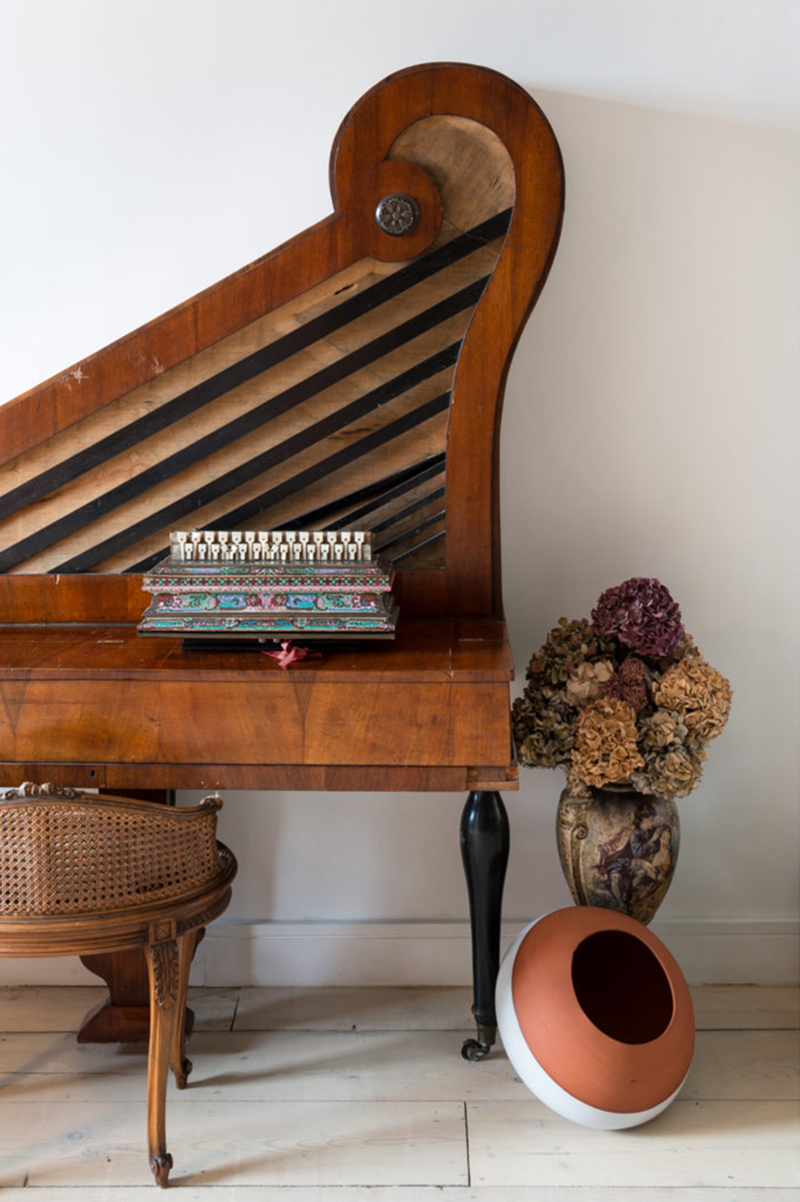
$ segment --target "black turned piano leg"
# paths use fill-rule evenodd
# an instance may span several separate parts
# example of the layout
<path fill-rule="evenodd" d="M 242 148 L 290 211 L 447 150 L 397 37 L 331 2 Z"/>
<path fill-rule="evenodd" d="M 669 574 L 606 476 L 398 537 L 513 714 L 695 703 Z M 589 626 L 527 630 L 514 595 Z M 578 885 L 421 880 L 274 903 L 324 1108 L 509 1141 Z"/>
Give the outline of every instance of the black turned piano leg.
<path fill-rule="evenodd" d="M 509 854 L 510 841 L 508 815 L 499 792 L 475 791 L 470 793 L 462 814 L 460 830 L 461 850 L 469 897 L 472 945 L 474 1004 L 473 1008 L 477 1026 L 477 1037 L 466 1040 L 462 1046 L 462 1057 L 474 1061 L 487 1055 L 496 1038 L 495 990 L 500 958 L 500 929 L 503 889 Z"/>

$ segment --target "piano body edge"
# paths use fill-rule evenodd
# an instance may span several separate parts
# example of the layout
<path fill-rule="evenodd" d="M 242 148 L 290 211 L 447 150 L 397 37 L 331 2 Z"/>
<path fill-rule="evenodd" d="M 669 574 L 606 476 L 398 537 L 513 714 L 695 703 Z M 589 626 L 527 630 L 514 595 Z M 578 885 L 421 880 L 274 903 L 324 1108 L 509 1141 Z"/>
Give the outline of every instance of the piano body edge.
<path fill-rule="evenodd" d="M 517 770 L 512 756 L 508 692 L 513 667 L 504 622 L 432 620 L 401 623 L 396 639 L 302 661 L 284 670 L 260 651 L 183 651 L 180 638 L 142 639 L 133 624 L 0 623 L 0 784 L 19 784 L 22 779 L 107 788 L 329 789 L 431 791 L 517 787 Z"/>

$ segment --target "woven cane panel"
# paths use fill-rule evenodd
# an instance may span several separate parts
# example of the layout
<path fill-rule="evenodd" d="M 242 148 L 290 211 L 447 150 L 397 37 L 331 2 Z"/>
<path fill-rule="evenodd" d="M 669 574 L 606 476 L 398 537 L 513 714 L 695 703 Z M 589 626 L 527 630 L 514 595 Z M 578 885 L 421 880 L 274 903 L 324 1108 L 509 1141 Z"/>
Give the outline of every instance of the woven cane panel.
<path fill-rule="evenodd" d="M 98 802 L 48 801 L 0 803 L 0 914 L 50 916 L 105 913 L 186 898 L 219 880 L 227 852 L 216 845 L 216 812 L 212 810 L 188 813 L 150 805 L 128 811 Z"/>

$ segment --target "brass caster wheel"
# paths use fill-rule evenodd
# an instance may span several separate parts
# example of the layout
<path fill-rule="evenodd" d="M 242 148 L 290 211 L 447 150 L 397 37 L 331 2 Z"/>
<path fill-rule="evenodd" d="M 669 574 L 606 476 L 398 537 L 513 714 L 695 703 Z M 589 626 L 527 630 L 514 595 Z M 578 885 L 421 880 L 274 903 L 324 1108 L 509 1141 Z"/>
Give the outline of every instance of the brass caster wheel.
<path fill-rule="evenodd" d="M 490 1050 L 491 1045 L 470 1037 L 462 1043 L 461 1054 L 464 1059 L 471 1062 L 476 1062 L 486 1057 Z"/>
<path fill-rule="evenodd" d="M 470 1038 L 464 1041 L 461 1050 L 462 1057 L 466 1060 L 473 1062 L 479 1061 L 488 1055 L 496 1039 L 496 1026 L 478 1023 L 477 1030 L 477 1038 Z"/>
<path fill-rule="evenodd" d="M 151 1162 L 151 1167 L 155 1177 L 155 1181 L 157 1185 L 163 1188 L 167 1186 L 168 1177 L 173 1164 L 172 1156 L 168 1153 L 163 1154 L 165 1155 L 153 1158 Z"/>

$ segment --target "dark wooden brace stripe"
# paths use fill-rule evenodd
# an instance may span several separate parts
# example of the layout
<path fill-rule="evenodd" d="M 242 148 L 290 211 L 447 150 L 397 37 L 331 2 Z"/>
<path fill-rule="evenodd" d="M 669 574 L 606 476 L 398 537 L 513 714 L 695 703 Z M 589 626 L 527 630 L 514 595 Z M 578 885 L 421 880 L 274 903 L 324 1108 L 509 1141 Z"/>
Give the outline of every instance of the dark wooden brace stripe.
<path fill-rule="evenodd" d="M 342 468 L 447 409 L 451 393 L 445 392 L 376 431 L 219 517 L 204 529 L 219 529 L 234 528 L 272 506 Z M 225 476 L 210 483 L 188 498 L 182 498 L 143 519 L 88 551 L 57 567 L 51 572 L 82 572 L 160 529 L 168 528 L 194 510 L 225 494 L 230 488 Z"/>
<path fill-rule="evenodd" d="M 418 385 L 455 363 L 461 343 L 455 343 L 295 434 L 220 476 L 182 500 L 187 513 L 234 490 L 279 464 L 288 460 Z M 134 543 L 127 528 L 99 545 L 103 548 L 113 541 L 114 549 L 98 556 L 97 548 L 91 548 L 61 565 L 53 571 L 80 572 Z M 155 524 L 153 531 L 161 528 Z"/>
<path fill-rule="evenodd" d="M 181 504 L 185 515 L 245 484 L 279 464 L 288 460 L 411 389 L 455 362 L 460 344 L 455 342 L 449 347 L 286 439 L 205 485 L 167 508 L 172 510 L 175 504 Z M 131 531 L 142 527 L 140 522 L 65 562 L 53 571 L 82 572 L 131 545 L 144 535 L 132 538 Z M 155 515 L 145 520 L 151 525 L 148 534 L 161 528 Z M 291 478 L 285 484 L 291 491 Z M 223 518 L 214 523 L 219 528 Z"/>
<path fill-rule="evenodd" d="M 281 528 L 286 530 L 319 528 L 325 530 L 346 529 L 362 517 L 431 478 L 442 473 L 445 467 L 445 454 L 442 452 L 382 479 L 337 497 L 290 520 L 281 522 Z M 167 555 L 167 548 L 162 548 L 124 570 L 130 573 L 140 573 L 147 572 Z M 358 507 L 332 522 L 328 520 L 332 514 L 352 505 Z M 216 521 L 213 526 L 205 528 L 217 528 Z"/>
<path fill-rule="evenodd" d="M 170 401 L 8 492 L 0 501 L 0 514 L 6 517 L 39 500 L 88 471 L 100 465 L 286 359 L 463 258 L 507 232 L 512 209 L 506 209 L 427 255 L 423 256 L 354 296 L 186 391 Z"/>
<path fill-rule="evenodd" d="M 388 503 L 421 484 L 434 476 L 442 474 L 444 470 L 444 461 L 441 466 L 431 467 L 425 472 L 420 474 L 401 487 L 375 498 L 367 504 L 337 520 L 324 529 L 346 529 L 378 509 L 385 507 Z M 392 523 L 401 515 L 416 507 L 416 502 L 414 506 L 409 506 L 388 518 L 377 526 L 370 524 L 366 527 L 372 531 Z M 444 495 L 444 488 L 438 490 L 437 495 Z"/>
<path fill-rule="evenodd" d="M 396 535 L 390 538 L 376 544 L 376 550 L 381 553 L 385 552 L 389 548 L 405 541 L 409 538 L 442 521 L 445 517 L 445 511 L 441 510 L 425 519 L 417 525 L 400 532 Z"/>
<path fill-rule="evenodd" d="M 391 558 L 391 562 L 395 565 L 444 539 L 445 535 L 445 531 L 441 531 L 401 553 Z"/>
<path fill-rule="evenodd" d="M 369 527 L 373 534 L 381 533 L 388 529 L 420 509 L 445 496 L 445 489 L 442 487 L 427 494 L 392 514 L 382 521 Z M 444 517 L 443 509 L 440 516 Z"/>
<path fill-rule="evenodd" d="M 6 571 L 189 467 L 233 441 L 242 437 L 372 363 L 457 314 L 477 303 L 488 281 L 488 276 L 478 280 L 330 365 L 322 369 L 156 464 L 6 549 L 0 555 L 0 572 Z M 459 344 L 454 344 L 440 354 L 447 357 L 435 371 L 454 364 Z M 77 572 L 86 569 L 63 565 L 56 570 Z"/>
<path fill-rule="evenodd" d="M 340 469 L 445 411 L 449 405 L 451 392 L 447 391 L 381 428 L 300 473 L 291 480 L 275 487 L 223 515 L 214 524 L 220 528 L 234 528 L 281 501 Z"/>
<path fill-rule="evenodd" d="M 417 464 L 412 475 L 394 487 L 383 489 L 379 492 L 375 492 L 369 501 L 341 517 L 322 526 L 326 530 L 347 529 L 376 509 L 381 508 L 410 490 L 434 476 L 444 472 L 445 464 L 445 453 L 430 458 L 437 462 L 425 461 L 429 464 L 422 471 Z M 344 505 L 353 503 L 356 498 L 354 493 L 352 498 L 343 498 L 335 505 L 338 510 Z M 307 527 L 299 521 L 296 528 L 303 529 Z"/>

